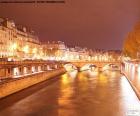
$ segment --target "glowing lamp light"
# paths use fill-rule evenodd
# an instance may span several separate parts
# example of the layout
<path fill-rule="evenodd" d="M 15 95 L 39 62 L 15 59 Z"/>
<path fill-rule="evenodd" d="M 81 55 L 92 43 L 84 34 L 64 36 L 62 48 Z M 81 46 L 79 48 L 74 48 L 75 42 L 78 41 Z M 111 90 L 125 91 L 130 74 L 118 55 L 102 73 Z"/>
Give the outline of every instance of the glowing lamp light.
<path fill-rule="evenodd" d="M 37 52 L 37 48 L 33 48 L 32 53 L 36 54 Z"/>
<path fill-rule="evenodd" d="M 23 51 L 26 53 L 29 53 L 29 46 L 27 45 L 23 47 Z"/>
<path fill-rule="evenodd" d="M 11 46 L 11 50 L 16 50 L 17 48 L 17 43 L 13 43 Z"/>

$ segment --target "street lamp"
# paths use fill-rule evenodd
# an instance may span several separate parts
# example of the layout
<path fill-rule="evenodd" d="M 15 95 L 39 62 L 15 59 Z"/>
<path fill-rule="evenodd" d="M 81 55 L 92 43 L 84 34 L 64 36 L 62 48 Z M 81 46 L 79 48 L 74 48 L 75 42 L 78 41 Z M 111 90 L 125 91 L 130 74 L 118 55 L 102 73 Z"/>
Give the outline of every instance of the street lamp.
<path fill-rule="evenodd" d="M 26 53 L 29 53 L 29 46 L 27 45 L 23 47 L 23 51 Z"/>
<path fill-rule="evenodd" d="M 17 49 L 17 43 L 15 43 L 12 45 L 12 49 L 15 50 Z"/>
<path fill-rule="evenodd" d="M 37 53 L 37 48 L 33 48 L 32 53 L 35 54 Z"/>

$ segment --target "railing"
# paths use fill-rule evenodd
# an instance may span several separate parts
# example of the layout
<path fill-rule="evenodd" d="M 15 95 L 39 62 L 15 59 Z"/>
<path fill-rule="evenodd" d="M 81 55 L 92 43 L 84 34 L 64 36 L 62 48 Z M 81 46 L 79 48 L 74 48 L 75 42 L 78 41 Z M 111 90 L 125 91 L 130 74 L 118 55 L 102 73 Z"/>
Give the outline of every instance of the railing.
<path fill-rule="evenodd" d="M 14 65 L 18 64 L 16 65 L 21 64 L 51 64 L 49 63 L 53 64 L 57 63 L 55 64 L 60 63 L 62 62 L 54 61 L 0 61 L 0 65 Z"/>
<path fill-rule="evenodd" d="M 121 61 L 88 61 L 82 60 L 78 60 L 76 61 L 68 61 L 70 62 L 77 63 L 81 63 L 79 62 L 84 63 L 121 63 Z"/>
<path fill-rule="evenodd" d="M 0 61 L 0 65 L 16 65 L 29 64 L 57 64 L 61 63 L 59 64 L 72 63 L 96 63 L 94 64 L 103 63 L 110 64 L 111 63 L 115 64 L 118 63 L 122 63 L 119 61 L 115 61 L 117 62 L 113 61 L 112 62 L 110 61 L 105 61 L 107 62 L 103 61 L 102 62 L 100 61 L 71 61 L 67 62 L 55 61 L 36 61 L 32 60 L 34 61 L 30 60 L 32 61 Z"/>

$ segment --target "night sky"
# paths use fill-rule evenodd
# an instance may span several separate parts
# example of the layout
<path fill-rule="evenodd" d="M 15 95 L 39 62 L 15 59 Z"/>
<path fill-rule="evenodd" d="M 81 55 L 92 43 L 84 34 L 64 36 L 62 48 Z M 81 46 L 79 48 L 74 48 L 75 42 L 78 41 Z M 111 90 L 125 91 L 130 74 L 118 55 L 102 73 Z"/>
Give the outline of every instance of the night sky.
<path fill-rule="evenodd" d="M 0 4 L 0 17 L 7 17 L 14 20 L 17 24 L 21 24 L 29 27 L 33 29 L 39 37 L 41 41 L 57 41 L 59 40 L 64 42 L 69 45 L 73 45 L 90 48 L 95 49 L 93 48 L 100 49 L 121 49 L 123 41 L 128 32 L 132 29 L 133 25 L 140 19 L 140 0 L 65 0 L 65 3 L 43 4 Z"/>

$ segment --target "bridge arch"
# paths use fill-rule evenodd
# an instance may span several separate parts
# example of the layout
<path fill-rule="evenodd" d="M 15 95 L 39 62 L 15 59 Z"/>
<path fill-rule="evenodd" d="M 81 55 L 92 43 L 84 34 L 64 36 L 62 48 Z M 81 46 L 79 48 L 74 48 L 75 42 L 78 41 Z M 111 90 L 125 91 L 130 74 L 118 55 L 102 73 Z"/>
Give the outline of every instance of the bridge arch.
<path fill-rule="evenodd" d="M 67 70 L 65 71 L 72 71 L 77 70 L 77 67 L 73 64 L 69 63 L 67 65 L 66 63 L 63 67 Z"/>
<path fill-rule="evenodd" d="M 102 68 L 102 71 L 108 70 L 112 70 L 112 69 L 116 70 L 120 70 L 120 64 L 111 63 L 107 63 L 109 64 L 105 64 Z"/>
<path fill-rule="evenodd" d="M 96 70 L 94 69 L 99 68 L 94 64 L 89 64 L 91 63 L 83 65 L 80 69 L 80 71 L 92 70 Z"/>
<path fill-rule="evenodd" d="M 87 64 L 91 64 L 95 65 L 100 68 L 103 67 L 108 64 L 114 64 L 120 67 L 121 63 L 119 62 L 100 62 L 86 61 L 78 61 L 74 62 L 69 62 L 69 63 L 74 65 L 79 68 L 80 68 Z"/>

